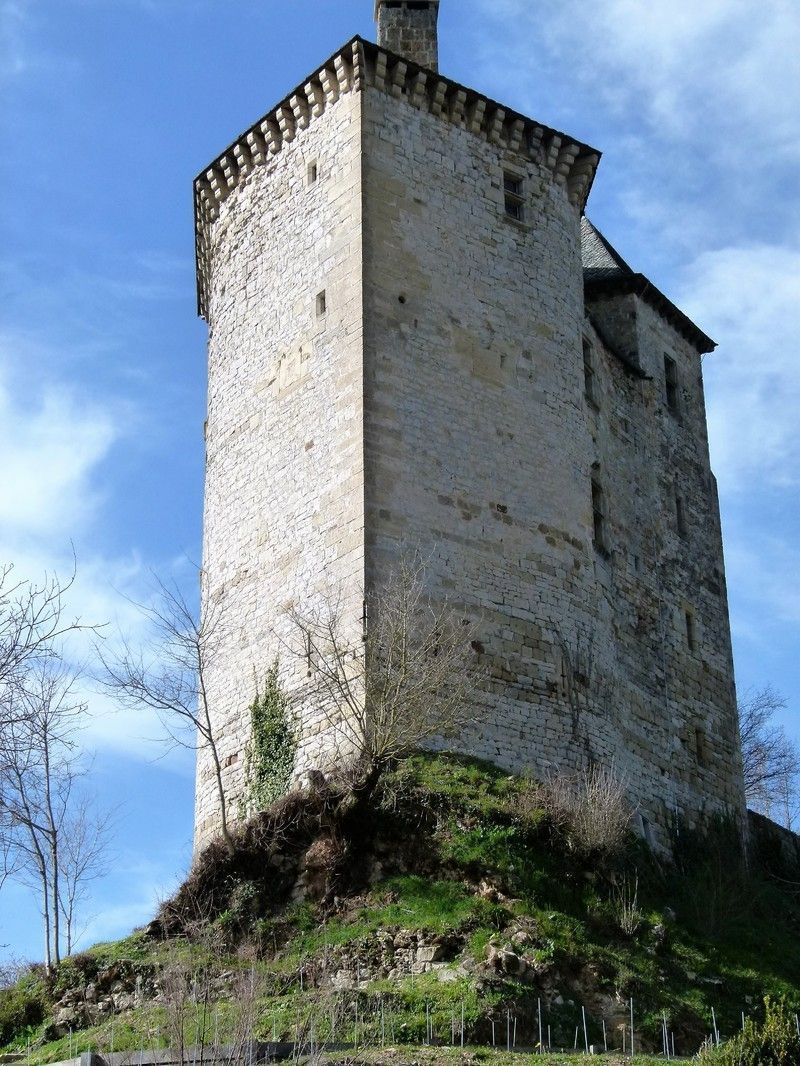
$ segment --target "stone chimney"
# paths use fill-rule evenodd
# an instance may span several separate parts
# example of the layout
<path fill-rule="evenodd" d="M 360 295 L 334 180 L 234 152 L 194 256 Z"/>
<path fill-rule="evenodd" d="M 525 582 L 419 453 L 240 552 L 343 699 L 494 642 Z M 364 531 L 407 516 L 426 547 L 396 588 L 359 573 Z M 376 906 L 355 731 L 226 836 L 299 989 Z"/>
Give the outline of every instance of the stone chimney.
<path fill-rule="evenodd" d="M 376 0 L 375 14 L 378 30 L 378 45 L 426 68 L 438 71 L 438 29 L 439 0 Z"/>

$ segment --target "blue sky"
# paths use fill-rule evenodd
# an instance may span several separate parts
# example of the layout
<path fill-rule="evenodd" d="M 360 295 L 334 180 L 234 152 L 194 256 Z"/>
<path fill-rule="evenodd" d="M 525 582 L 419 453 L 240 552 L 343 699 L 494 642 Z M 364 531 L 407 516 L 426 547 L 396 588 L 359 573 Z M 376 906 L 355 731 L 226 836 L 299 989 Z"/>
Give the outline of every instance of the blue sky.
<path fill-rule="evenodd" d="M 374 36 L 370 0 L 0 0 L 0 556 L 33 577 L 49 566 L 67 570 L 73 542 L 81 568 L 72 606 L 88 620 L 137 626 L 126 597 L 144 594 L 152 570 L 187 581 L 200 544 L 206 330 L 195 314 L 191 179 L 208 161 L 354 33 Z M 785 721 L 800 739 L 800 418 L 800 208 L 796 178 L 800 161 L 800 7 L 791 0 L 465 0 L 441 0 L 441 69 L 448 75 L 599 148 L 605 153 L 588 212 L 629 262 L 648 275 L 721 344 L 705 364 L 713 455 L 722 497 L 736 661 L 740 689 L 772 682 L 790 701 Z M 93 788 L 119 810 L 115 873 L 98 885 L 86 941 L 120 935 L 144 920 L 188 866 L 192 820 L 192 755 L 157 746 L 158 724 L 143 716 L 113 713 L 102 698 L 92 695 Z M 41 956 L 37 912 L 27 891 L 5 887 L 0 905 L 0 956 Z"/>

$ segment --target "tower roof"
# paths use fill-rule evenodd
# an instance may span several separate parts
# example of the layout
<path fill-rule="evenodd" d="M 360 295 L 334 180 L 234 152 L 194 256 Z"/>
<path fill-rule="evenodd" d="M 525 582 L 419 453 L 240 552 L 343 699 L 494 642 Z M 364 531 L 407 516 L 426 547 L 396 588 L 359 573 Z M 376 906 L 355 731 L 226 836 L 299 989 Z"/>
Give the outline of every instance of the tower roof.
<path fill-rule="evenodd" d="M 605 296 L 633 294 L 643 299 L 662 315 L 673 327 L 702 353 L 711 353 L 716 347 L 716 343 L 709 337 L 671 301 L 642 274 L 634 271 L 589 219 L 583 216 L 581 223 L 581 237 L 585 295 L 588 301 Z"/>
<path fill-rule="evenodd" d="M 592 280 L 613 278 L 634 273 L 631 268 L 588 218 L 584 215 L 581 220 L 581 239 L 584 276 L 586 280 Z"/>

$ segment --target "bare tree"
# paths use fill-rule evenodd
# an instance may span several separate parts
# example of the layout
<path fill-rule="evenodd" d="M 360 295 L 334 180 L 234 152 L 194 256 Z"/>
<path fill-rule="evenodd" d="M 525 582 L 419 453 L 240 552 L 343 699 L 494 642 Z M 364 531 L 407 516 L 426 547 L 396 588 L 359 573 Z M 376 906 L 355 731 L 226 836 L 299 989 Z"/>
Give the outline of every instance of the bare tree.
<path fill-rule="evenodd" d="M 10 837 L 10 820 L 0 806 L 0 829 L 0 890 L 8 879 L 13 878 L 18 869 L 18 859 L 13 850 Z"/>
<path fill-rule="evenodd" d="M 337 730 L 345 750 L 353 754 L 353 792 L 369 795 L 386 767 L 435 738 L 451 738 L 476 719 L 475 690 L 481 673 L 472 645 L 475 635 L 475 623 L 458 615 L 448 604 L 431 599 L 425 584 L 425 566 L 417 555 L 401 560 L 381 584 L 366 592 L 363 624 L 350 625 L 338 604 L 328 602 L 312 613 L 294 609 L 290 613 L 294 636 L 290 650 L 307 664 L 308 682 L 299 696 L 306 707 L 312 707 L 323 721 Z"/>
<path fill-rule="evenodd" d="M 117 654 L 98 649 L 104 670 L 102 681 L 123 705 L 134 708 L 149 707 L 157 712 L 172 742 L 193 749 L 204 746 L 210 754 L 214 771 L 220 810 L 221 834 L 229 853 L 235 852 L 229 825 L 228 806 L 224 787 L 217 729 L 209 697 L 208 678 L 223 639 L 224 601 L 208 594 L 205 575 L 201 572 L 201 605 L 198 612 L 191 606 L 178 588 L 158 580 L 156 597 L 151 604 L 136 604 L 149 625 L 152 637 L 145 648 L 135 648 L 124 638 Z"/>
<path fill-rule="evenodd" d="M 86 926 L 81 929 L 78 924 L 92 884 L 106 873 L 108 867 L 110 842 L 114 816 L 112 812 L 104 811 L 86 797 L 81 803 L 72 805 L 72 809 L 67 812 L 60 834 L 61 842 L 59 892 L 59 903 L 66 954 L 71 955 Z"/>
<path fill-rule="evenodd" d="M 749 690 L 739 701 L 738 709 L 746 794 L 749 806 L 767 815 L 777 812 L 781 814 L 785 823 L 791 828 L 800 792 L 800 749 L 788 736 L 776 717 L 786 706 L 786 702 L 770 685 L 758 691 Z"/>
<path fill-rule="evenodd" d="M 5 732 L 0 750 L 0 809 L 5 830 L 5 846 L 15 866 L 15 876 L 38 891 L 41 906 L 45 939 L 45 961 L 48 971 L 59 964 L 61 953 L 60 904 L 61 882 L 62 835 L 80 772 L 75 736 L 80 720 L 86 708 L 74 695 L 75 677 L 63 664 L 54 661 L 41 663 L 29 673 L 19 699 L 20 711 Z"/>
<path fill-rule="evenodd" d="M 65 581 L 55 575 L 46 575 L 39 584 L 23 579 L 17 579 L 12 564 L 0 565 L 0 722 L 10 717 L 13 710 L 13 693 L 24 686 L 30 669 L 33 663 L 59 658 L 60 646 L 68 635 L 89 628 L 66 616 L 66 599 L 75 582 L 76 566 Z"/>

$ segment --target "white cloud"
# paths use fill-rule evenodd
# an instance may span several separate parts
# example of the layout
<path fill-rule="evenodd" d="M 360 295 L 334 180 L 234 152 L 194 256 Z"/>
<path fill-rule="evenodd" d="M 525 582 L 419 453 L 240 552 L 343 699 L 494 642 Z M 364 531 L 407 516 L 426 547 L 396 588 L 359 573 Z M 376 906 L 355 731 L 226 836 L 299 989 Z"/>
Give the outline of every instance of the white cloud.
<path fill-rule="evenodd" d="M 501 19 L 505 32 L 487 35 L 509 42 L 508 26 L 515 26 L 516 62 L 536 68 L 536 52 L 543 46 L 571 60 L 564 76 L 589 86 L 610 110 L 643 116 L 662 132 L 681 138 L 706 131 L 709 147 L 713 144 L 714 132 L 709 125 L 727 129 L 739 126 L 735 149 L 740 152 L 742 137 L 757 135 L 761 153 L 777 152 L 796 159 L 800 154 L 800 115 L 797 108 L 798 84 L 796 58 L 800 50 L 800 8 L 794 0 L 664 0 L 593 0 L 563 0 L 558 4 L 531 4 L 526 0 L 478 0 L 488 19 Z M 742 165 L 760 165 L 763 159 L 745 159 L 739 154 Z"/>
<path fill-rule="evenodd" d="M 800 550 L 779 535 L 762 536 L 755 545 L 746 531 L 739 530 L 726 544 L 726 564 L 728 583 L 735 591 L 737 599 L 746 604 L 748 608 L 737 621 L 737 635 L 743 637 L 753 644 L 767 649 L 774 645 L 775 632 L 790 631 L 800 625 Z"/>
<path fill-rule="evenodd" d="M 98 898 L 95 905 L 103 907 L 88 923 L 80 938 L 80 945 L 90 945 L 111 941 L 130 934 L 132 930 L 145 924 L 153 919 L 160 904 L 177 890 L 184 876 L 158 867 L 151 861 L 129 862 L 126 867 L 116 869 L 117 881 L 124 877 L 124 883 L 130 889 L 130 893 L 117 893 L 115 901 Z"/>
<path fill-rule="evenodd" d="M 800 250 L 782 247 L 751 246 L 729 248 L 701 254 L 680 278 L 676 299 L 683 309 L 718 341 L 721 348 L 705 362 L 712 458 L 723 494 L 769 484 L 779 487 L 797 484 L 800 467 L 800 375 L 798 371 L 798 338 L 800 334 Z"/>
<path fill-rule="evenodd" d="M 95 512 L 99 497 L 91 482 L 91 474 L 108 454 L 119 434 L 109 413 L 87 405 L 67 389 L 47 386 L 31 405 L 18 403 L 0 376 L 0 448 L 3 488 L 0 498 L 0 532 L 5 538 L 23 533 L 36 537 L 68 537 L 83 529 Z"/>
<path fill-rule="evenodd" d="M 23 27 L 25 19 L 26 7 L 20 0 L 1 0 L 0 5 L 0 82 L 18 77 L 25 72 L 27 65 L 23 33 Z"/>
<path fill-rule="evenodd" d="M 146 622 L 135 603 L 145 601 L 152 592 L 153 579 L 149 569 L 135 553 L 119 558 L 106 556 L 102 550 L 104 506 L 114 486 L 111 475 L 104 477 L 101 470 L 128 432 L 132 413 L 128 404 L 84 400 L 74 388 L 40 378 L 41 367 L 55 362 L 55 352 L 48 361 L 45 341 L 35 349 L 0 335 L 0 562 L 13 564 L 18 578 L 41 582 L 46 574 L 57 574 L 66 581 L 77 562 L 77 575 L 66 599 L 65 615 L 89 628 L 73 636 L 66 651 L 73 662 L 87 664 L 91 674 L 96 658 L 95 646 L 98 640 L 111 643 L 118 632 L 124 632 L 133 645 L 145 637 Z M 164 748 L 165 732 L 154 711 L 121 712 L 88 676 L 76 690 L 91 710 L 83 740 L 87 747 L 113 751 L 146 761 L 161 760 L 167 770 L 184 776 L 191 773 L 192 754 Z M 186 560 L 172 560 L 167 570 L 181 578 Z M 10 372 L 14 352 L 17 356 L 14 375 Z"/>

